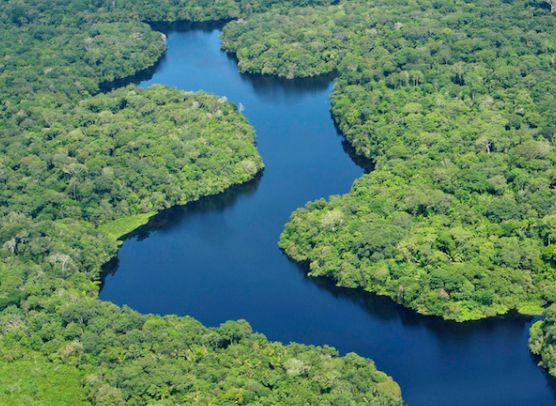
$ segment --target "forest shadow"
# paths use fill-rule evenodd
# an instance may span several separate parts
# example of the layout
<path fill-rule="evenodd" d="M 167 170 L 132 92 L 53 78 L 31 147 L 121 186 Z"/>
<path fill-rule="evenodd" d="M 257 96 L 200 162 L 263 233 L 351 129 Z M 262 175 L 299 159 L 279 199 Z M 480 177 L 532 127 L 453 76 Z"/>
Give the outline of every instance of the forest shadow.
<path fill-rule="evenodd" d="M 517 331 L 521 331 L 533 322 L 538 319 L 530 316 L 524 316 L 512 311 L 503 316 L 498 316 L 480 320 L 469 321 L 462 323 L 450 320 L 445 320 L 437 316 L 422 315 L 393 301 L 388 297 L 379 295 L 356 288 L 349 288 L 337 286 L 332 279 L 325 277 L 315 277 L 309 276 L 309 262 L 299 263 L 290 259 L 301 274 L 320 289 L 337 299 L 350 301 L 362 309 L 374 318 L 384 321 L 393 321 L 398 320 L 405 328 L 412 329 L 425 328 L 443 341 L 464 342 L 476 336 L 493 333 L 502 327 Z M 552 379 L 551 383 L 556 391 L 556 379 Z"/>
<path fill-rule="evenodd" d="M 221 20 L 202 22 L 195 22 L 183 20 L 169 23 L 170 22 L 150 22 L 148 23 L 153 30 L 161 32 L 167 35 L 173 32 L 181 32 L 200 31 L 205 33 L 209 33 L 215 30 L 218 30 L 224 27 L 228 22 L 232 21 L 232 19 L 221 19 Z"/>
<path fill-rule="evenodd" d="M 299 97 L 322 92 L 326 90 L 330 87 L 336 76 L 335 72 L 327 73 L 310 77 L 298 78 L 289 79 L 275 75 L 244 72 L 239 72 L 240 78 L 243 82 L 249 84 L 256 95 L 264 99 L 270 99 L 274 100 L 279 99 L 292 102 L 297 100 Z M 239 62 L 235 54 L 230 52 L 222 51 L 226 55 L 227 59 L 237 67 Z"/>
<path fill-rule="evenodd" d="M 167 35 L 173 32 L 185 32 L 194 31 L 211 32 L 215 30 L 220 29 L 231 20 L 228 19 L 210 22 L 198 22 L 180 21 L 172 23 L 158 22 L 148 22 L 148 24 L 154 31 L 158 31 Z M 132 84 L 139 84 L 142 82 L 151 80 L 162 64 L 166 59 L 167 53 L 165 50 L 158 60 L 151 66 L 141 70 L 132 75 L 110 81 L 101 82 L 98 89 L 103 93 L 107 93 L 116 89 Z"/>
<path fill-rule="evenodd" d="M 108 93 L 112 91 L 120 88 L 125 87 L 131 84 L 138 84 L 144 81 L 148 81 L 152 78 L 166 58 L 166 51 L 160 57 L 155 63 L 155 64 L 147 68 L 141 70 L 132 75 L 122 78 L 111 81 L 101 82 L 99 85 L 99 89 L 101 93 Z"/>
<path fill-rule="evenodd" d="M 134 238 L 140 241 L 147 239 L 153 232 L 167 232 L 184 226 L 182 225 L 191 218 L 214 212 L 219 212 L 231 208 L 243 198 L 251 196 L 255 193 L 260 184 L 264 171 L 261 171 L 250 181 L 232 186 L 220 193 L 203 197 L 198 200 L 182 205 L 174 206 L 158 213 L 154 216 L 145 224 L 132 231 L 121 238 L 122 242 Z M 106 276 L 115 274 L 119 268 L 119 259 L 117 254 L 102 266 L 100 291 L 104 285 Z"/>

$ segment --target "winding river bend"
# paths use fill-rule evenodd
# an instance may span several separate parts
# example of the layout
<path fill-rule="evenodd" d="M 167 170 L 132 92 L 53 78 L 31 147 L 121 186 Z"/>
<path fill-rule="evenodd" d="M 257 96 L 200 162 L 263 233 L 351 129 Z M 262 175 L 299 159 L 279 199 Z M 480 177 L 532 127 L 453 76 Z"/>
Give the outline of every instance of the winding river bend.
<path fill-rule="evenodd" d="M 333 85 L 331 78 L 286 81 L 267 77 L 241 75 L 233 58 L 220 50 L 218 25 L 176 25 L 168 35 L 168 53 L 152 72 L 139 80 L 142 87 L 160 83 L 186 90 L 203 90 L 220 95 L 245 106 L 244 112 L 257 132 L 258 147 L 266 166 L 264 173 L 252 182 L 233 188 L 226 193 L 165 211 L 128 237 L 105 277 L 100 298 L 147 313 L 190 315 L 211 327 L 229 319 L 245 319 L 272 340 L 334 346 L 343 353 L 352 351 L 375 360 L 378 368 L 390 374 L 401 385 L 405 401 L 410 405 L 550 405 L 556 403 L 556 382 L 537 366 L 527 347 L 528 329 L 533 319 L 514 316 L 459 325 L 455 323 L 419 316 L 385 299 L 357 291 L 338 288 L 327 280 L 308 278 L 303 267 L 289 260 L 277 247 L 279 236 L 292 211 L 311 200 L 347 192 L 354 180 L 370 169 L 365 161 L 357 159 L 336 129 L 329 112 L 329 95 Z"/>

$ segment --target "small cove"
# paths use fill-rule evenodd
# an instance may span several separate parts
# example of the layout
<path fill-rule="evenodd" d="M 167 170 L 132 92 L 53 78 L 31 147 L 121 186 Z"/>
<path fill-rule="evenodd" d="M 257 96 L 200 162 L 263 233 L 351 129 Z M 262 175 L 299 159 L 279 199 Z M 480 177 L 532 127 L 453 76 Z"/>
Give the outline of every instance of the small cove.
<path fill-rule="evenodd" d="M 366 162 L 357 158 L 336 129 L 329 112 L 329 95 L 333 85 L 330 77 L 288 81 L 275 78 L 239 74 L 235 59 L 220 50 L 218 25 L 182 25 L 168 34 L 168 52 L 156 67 L 138 80 L 143 88 L 157 82 L 185 90 L 205 90 L 245 106 L 245 114 L 257 132 L 258 147 L 267 168 L 254 180 L 221 194 L 163 212 L 128 237 L 106 275 L 100 298 L 147 313 L 189 315 L 212 327 L 230 319 L 247 319 L 253 327 L 273 340 L 333 346 L 343 353 L 352 351 L 375 360 L 378 368 L 390 374 L 401 385 L 405 401 L 411 405 L 526 405 L 547 405 L 555 403 L 556 384 L 536 363 L 527 350 L 528 329 L 533 319 L 515 316 L 460 324 L 420 316 L 385 299 L 362 292 L 335 287 L 330 281 L 306 277 L 304 266 L 291 262 L 277 247 L 279 236 L 292 211 L 309 201 L 347 192 L 354 181 L 368 169 Z"/>

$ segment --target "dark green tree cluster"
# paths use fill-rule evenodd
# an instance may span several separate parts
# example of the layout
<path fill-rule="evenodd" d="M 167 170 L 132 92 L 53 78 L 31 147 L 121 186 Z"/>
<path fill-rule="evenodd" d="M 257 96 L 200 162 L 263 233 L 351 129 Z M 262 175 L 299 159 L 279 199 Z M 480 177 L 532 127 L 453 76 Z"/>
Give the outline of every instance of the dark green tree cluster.
<path fill-rule="evenodd" d="M 340 128 L 359 153 L 374 160 L 377 170 L 358 180 L 348 195 L 315 202 L 296 212 L 282 235 L 280 246 L 295 260 L 310 262 L 311 274 L 329 276 L 342 286 L 357 287 L 384 295 L 419 312 L 461 321 L 502 314 L 513 308 L 525 313 L 540 313 L 542 305 L 556 299 L 556 156 L 555 147 L 556 114 L 556 19 L 543 5 L 524 1 L 503 2 L 484 0 L 477 2 L 435 0 L 374 2 L 352 0 L 334 6 L 274 11 L 229 24 L 224 33 L 224 45 L 238 53 L 240 64 L 245 70 L 292 76 L 307 76 L 337 70 L 338 78 L 332 98 L 332 112 Z"/>
<path fill-rule="evenodd" d="M 183 204 L 253 178 L 263 165 L 255 146 L 253 129 L 237 109 L 223 98 L 155 86 L 145 90 L 130 86 L 99 95 L 101 84 L 126 77 L 155 64 L 165 50 L 165 36 L 152 30 L 144 21 L 217 20 L 275 6 L 304 5 L 304 1 L 280 2 L 222 1 L 56 0 L 52 1 L 12 0 L 0 3 L 0 243 L 0 404 L 90 404 L 107 405 L 182 404 L 254 405 L 273 404 L 368 404 L 387 405 L 402 404 L 398 385 L 369 361 L 352 353 L 342 358 L 333 348 L 275 344 L 252 332 L 246 321 L 227 322 L 216 328 L 208 328 L 188 317 L 142 315 L 130 309 L 97 300 L 101 267 L 117 252 L 117 238 L 141 224 L 153 213 L 176 204 Z"/>

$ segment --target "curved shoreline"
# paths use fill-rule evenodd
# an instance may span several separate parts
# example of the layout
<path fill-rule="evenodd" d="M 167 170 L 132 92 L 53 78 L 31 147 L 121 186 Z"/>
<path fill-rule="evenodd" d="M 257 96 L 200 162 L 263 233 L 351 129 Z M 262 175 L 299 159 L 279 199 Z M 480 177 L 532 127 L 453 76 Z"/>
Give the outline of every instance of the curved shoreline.
<path fill-rule="evenodd" d="M 207 238 L 206 234 L 213 224 L 220 224 L 218 219 L 223 216 L 226 220 L 224 224 L 228 225 L 228 214 L 218 215 L 219 210 L 225 213 L 237 211 L 234 208 L 250 211 L 254 206 L 244 203 L 252 198 L 248 196 L 240 196 L 238 203 L 228 205 L 220 199 L 221 195 L 216 195 L 184 207 L 171 209 L 160 215 L 159 221 L 153 220 L 135 235 L 130 237 L 120 252 L 120 268 L 114 277 L 118 282 L 109 282 L 104 298 L 122 304 L 127 304 L 145 313 L 165 313 L 188 314 L 200 320 L 206 325 L 215 325 L 222 320 L 244 318 L 252 322 L 255 330 L 263 332 L 273 341 L 288 342 L 292 341 L 318 345 L 329 344 L 339 349 L 341 353 L 353 351 L 375 360 L 377 364 L 398 380 L 404 389 L 404 397 L 409 401 L 421 398 L 415 392 L 415 386 L 421 378 L 413 378 L 409 381 L 406 373 L 400 372 L 400 366 L 407 366 L 406 361 L 398 359 L 407 351 L 410 356 L 420 360 L 416 362 L 422 364 L 435 363 L 435 359 L 429 358 L 439 351 L 448 359 L 458 359 L 461 366 L 471 363 L 468 371 L 475 371 L 479 375 L 483 374 L 488 368 L 475 369 L 480 365 L 483 358 L 499 352 L 491 348 L 477 356 L 478 349 L 489 344 L 502 345 L 501 340 L 509 339 L 508 343 L 517 341 L 520 336 L 518 332 L 526 329 L 531 318 L 510 312 L 504 316 L 500 316 L 464 323 L 458 323 L 437 317 L 424 317 L 407 308 L 397 304 L 390 299 L 357 289 L 337 287 L 328 279 L 308 277 L 298 264 L 294 264 L 276 248 L 276 235 L 272 234 L 272 245 L 279 253 L 279 257 L 291 263 L 291 268 L 281 269 L 296 272 L 294 279 L 301 278 L 304 284 L 312 286 L 311 290 L 324 290 L 321 295 L 309 296 L 307 300 L 315 299 L 315 304 L 322 300 L 328 304 L 314 308 L 302 309 L 300 299 L 286 290 L 281 293 L 292 300 L 277 302 L 276 306 L 266 309 L 267 315 L 273 318 L 282 313 L 276 308 L 283 307 L 290 311 L 290 316 L 293 320 L 300 319 L 295 327 L 296 331 L 284 331 L 288 326 L 279 326 L 268 328 L 269 323 L 250 315 L 250 311 L 244 312 L 242 307 L 233 301 L 244 301 L 243 297 L 234 297 L 237 283 L 242 286 L 242 290 L 251 298 L 251 308 L 255 302 L 261 311 L 265 311 L 265 300 L 271 300 L 270 296 L 258 302 L 252 298 L 254 288 L 249 283 L 243 284 L 244 275 L 236 275 L 235 263 L 225 260 L 222 266 L 230 269 L 230 280 L 223 279 L 226 290 L 221 292 L 218 285 L 211 283 L 203 285 L 203 289 L 193 293 L 194 297 L 188 299 L 190 285 L 195 284 L 197 279 L 208 278 L 215 270 L 210 266 L 201 265 L 194 269 L 205 271 L 196 273 L 189 270 L 193 265 L 186 261 L 180 269 L 180 253 L 191 252 L 200 257 L 204 257 L 204 251 L 185 247 L 181 240 L 188 239 L 198 232 L 203 232 L 202 238 Z M 250 92 L 257 94 L 261 102 L 271 100 L 276 95 L 279 99 L 277 105 L 290 99 L 293 106 L 297 105 L 297 91 L 292 91 L 291 96 L 284 96 L 287 92 L 277 83 L 288 83 L 286 79 L 275 81 L 273 87 L 271 78 L 261 78 L 260 89 L 256 79 L 253 83 L 242 74 L 238 82 L 225 83 L 224 90 L 214 90 L 220 86 L 211 87 L 210 76 L 220 71 L 201 71 L 209 68 L 203 64 L 219 64 L 213 59 L 214 53 L 206 56 L 199 55 L 203 62 L 190 61 L 177 39 L 184 37 L 195 39 L 202 37 L 218 38 L 216 33 L 192 34 L 191 38 L 185 34 L 177 33 L 173 43 L 174 51 L 171 61 L 162 68 L 162 76 L 153 79 L 150 83 L 169 83 L 185 89 L 193 89 L 191 85 L 194 75 L 191 80 L 179 81 L 180 75 L 188 76 L 187 66 L 195 65 L 206 78 L 201 79 L 204 85 L 208 84 L 212 92 L 224 94 L 243 83 Z M 520 358 L 515 362 L 517 375 L 528 370 L 534 385 L 543 385 L 547 378 L 535 364 L 525 346 L 521 341 L 515 352 L 522 355 L 511 356 L 507 359 Z M 130 258 L 138 256 L 143 249 L 150 252 L 160 246 L 172 249 L 154 262 L 156 268 L 149 268 L 158 270 L 156 280 L 152 278 L 152 272 L 144 272 L 142 267 Z M 245 273 L 256 272 L 261 276 L 259 281 L 252 280 L 261 290 L 261 295 L 265 296 L 265 279 L 272 279 L 276 290 L 281 290 L 291 282 L 291 278 L 282 273 L 278 279 L 274 279 L 276 275 L 267 276 L 269 270 L 264 265 Z M 263 193 L 265 183 L 281 169 L 265 157 L 278 147 L 263 137 L 262 141 L 262 154 L 267 166 L 261 188 L 257 191 L 257 195 Z M 444 386 L 444 390 L 436 389 L 439 397 L 444 396 L 444 391 L 450 391 L 451 373 L 442 366 L 437 370 L 442 371 L 441 379 L 435 384 Z M 164 294 L 156 305 L 149 298 L 141 303 L 131 300 L 133 295 L 148 295 L 154 290 L 163 290 Z M 262 115 L 261 122 L 268 122 L 268 117 L 277 117 L 273 114 L 267 117 L 254 104 L 255 100 L 245 104 L 248 117 Z M 414 342 L 417 352 L 397 347 L 391 341 L 399 339 L 391 334 L 395 331 L 404 336 L 399 341 Z M 331 313 L 329 325 L 314 329 L 315 334 L 308 332 L 313 322 L 328 320 L 328 312 L 337 312 L 339 320 L 334 320 L 335 315 Z M 126 290 L 136 290 L 136 292 L 123 292 L 119 295 L 113 291 L 124 281 L 132 282 L 127 285 Z M 224 301 L 229 294 L 231 302 L 223 304 L 220 309 L 213 312 L 209 309 L 223 302 L 218 299 L 218 295 L 223 295 Z M 298 152 L 315 151 L 316 144 L 303 144 Z M 391 354 L 381 353 L 381 347 L 392 345 L 397 349 Z M 332 123 L 329 106 L 330 99 L 326 96 L 326 121 Z M 220 251 L 211 251 L 206 261 L 213 263 L 213 258 L 221 255 Z M 464 375 L 461 379 L 467 379 L 462 368 L 454 367 L 454 375 Z M 230 100 L 243 101 L 245 96 L 239 91 Z M 542 400 L 551 395 L 544 390 L 538 390 Z M 237 67 L 229 59 L 222 64 L 229 64 L 232 71 L 236 71 Z M 250 118 L 259 135 L 263 128 Z M 252 260 L 251 255 L 246 255 L 245 259 L 248 270 Z M 248 251 L 257 250 L 257 245 L 247 244 Z M 367 332 L 353 333 L 358 330 L 359 326 L 367 328 Z M 453 341 L 461 342 L 456 349 L 450 347 Z M 335 147 L 346 158 L 339 142 Z M 301 207 L 306 202 L 314 198 L 308 198 L 293 208 Z M 357 339 L 347 338 L 350 334 L 361 334 Z M 201 52 L 201 48 L 185 48 L 193 52 Z M 210 220 L 202 226 L 200 219 L 206 217 Z M 204 298 L 203 309 L 195 307 Z M 315 182 L 326 182 L 326 177 L 320 177 Z M 149 292 L 143 292 L 144 283 L 148 284 Z M 305 316 L 310 316 L 314 319 L 306 324 Z M 171 266 L 176 271 L 171 271 L 166 264 L 175 261 Z M 466 360 L 461 359 L 462 354 L 468 354 L 470 358 Z M 332 194 L 344 188 L 345 182 L 343 187 L 332 189 Z M 508 385 L 517 385 L 511 379 L 507 379 Z M 278 198 L 281 192 L 278 187 L 274 192 Z M 349 183 L 361 175 L 360 174 L 349 178 Z M 348 322 L 345 326 L 340 325 L 336 326 L 336 322 Z M 317 194 L 321 196 L 329 196 L 329 192 Z M 426 342 L 420 342 L 424 336 L 429 337 Z M 218 206 L 220 200 L 223 204 L 222 208 L 209 206 Z M 278 131 L 274 136 L 282 137 L 282 133 Z M 289 114 L 289 109 L 283 109 L 282 113 Z M 404 370 L 411 372 L 415 365 Z M 424 385 L 433 383 L 424 379 Z M 186 285 L 182 285 L 182 279 L 187 280 Z M 297 108 L 291 107 L 292 115 Z M 352 327 L 349 322 L 360 325 Z M 392 331 L 392 325 L 399 326 Z M 304 98 L 302 91 L 298 97 Z M 144 265 L 146 271 L 150 265 Z M 334 160 L 329 163 L 334 167 Z M 499 360 L 493 365 L 500 365 Z M 324 333 L 319 336 L 316 331 Z M 382 336 L 379 342 L 377 335 Z M 308 109 L 309 114 L 315 113 Z M 258 212 L 251 215 L 259 216 Z M 294 145 L 303 140 L 297 140 Z M 292 212 L 288 210 L 287 217 Z M 350 313 L 344 313 L 347 308 Z M 489 378 L 482 381 L 489 382 Z M 284 230 L 281 224 L 280 231 Z M 373 331 L 376 326 L 379 330 Z M 132 277 L 129 271 L 133 271 Z"/>
<path fill-rule="evenodd" d="M 221 97 L 172 89 L 161 85 L 147 90 L 137 87 L 118 88 L 115 81 L 113 93 L 99 91 L 99 75 L 88 81 L 86 91 L 68 94 L 67 110 L 61 110 L 46 124 L 59 130 L 45 137 L 42 131 L 32 132 L 22 139 L 44 140 L 39 155 L 45 167 L 34 165 L 33 178 L 46 193 L 24 194 L 30 206 L 40 203 L 43 212 L 28 210 L 15 197 L 6 210 L 21 208 L 22 214 L 10 213 L 7 217 L 5 256 L 0 272 L 9 283 L 2 286 L 2 318 L 8 327 L 2 333 L 2 349 L 9 368 L 0 368 L 3 377 L 11 370 L 22 370 L 13 380 L 27 385 L 1 397 L 30 396 L 43 402 L 50 394 L 47 376 L 24 374 L 25 362 L 35 359 L 48 375 L 66 365 L 63 378 L 73 378 L 59 395 L 70 394 L 83 401 L 145 404 L 160 401 L 190 403 L 244 398 L 271 403 L 312 402 L 323 399 L 375 400 L 394 405 L 402 404 L 399 387 L 389 376 L 377 370 L 372 362 L 354 354 L 343 357 L 332 347 L 280 344 L 255 333 L 246 321 L 227 321 L 212 329 L 190 317 L 148 315 L 100 299 L 97 284 L 102 264 L 117 252 L 117 240 L 147 220 L 152 213 L 179 202 L 188 203 L 211 193 L 220 196 L 233 185 L 249 185 L 252 178 L 260 178 L 263 164 L 255 144 L 254 130 L 238 107 Z M 131 32 L 132 50 L 148 48 L 148 54 L 109 53 L 107 65 L 98 70 L 106 77 L 119 76 L 118 72 L 149 71 L 138 67 L 166 54 L 159 35 L 142 24 L 142 35 Z M 45 18 L 36 31 L 54 26 L 60 30 L 60 42 L 66 38 L 63 25 Z M 48 153 L 59 149 L 64 168 L 57 171 Z M 332 380 L 316 382 L 327 371 L 343 371 Z M 52 207 L 48 206 L 53 180 L 57 191 Z M 59 88 L 74 82 L 66 76 L 59 76 Z M 81 62 L 74 70 L 88 72 L 90 68 Z M 46 95 L 57 95 L 54 88 L 44 90 Z M 54 9 L 53 15 L 64 15 L 65 10 Z M 9 158 L 17 159 L 24 146 Z M 8 35 L 18 36 L 17 26 Z M 17 165 L 11 180 L 17 181 Z M 39 48 L 47 44 L 31 42 Z M 80 50 L 78 44 L 68 52 Z"/>

